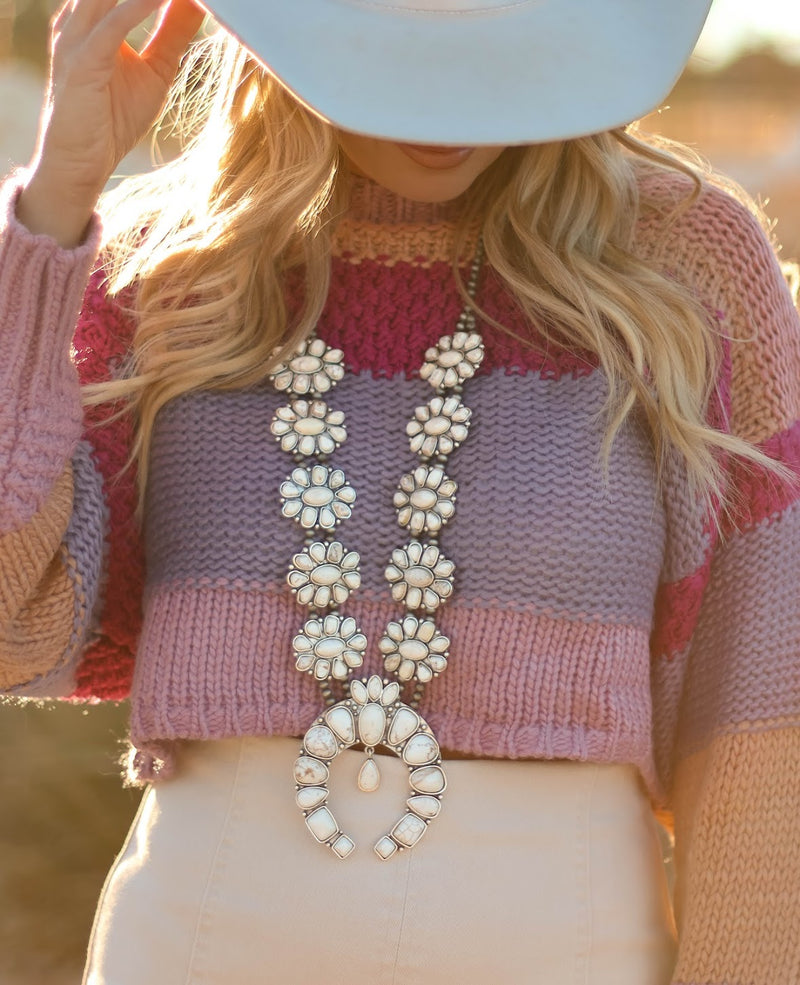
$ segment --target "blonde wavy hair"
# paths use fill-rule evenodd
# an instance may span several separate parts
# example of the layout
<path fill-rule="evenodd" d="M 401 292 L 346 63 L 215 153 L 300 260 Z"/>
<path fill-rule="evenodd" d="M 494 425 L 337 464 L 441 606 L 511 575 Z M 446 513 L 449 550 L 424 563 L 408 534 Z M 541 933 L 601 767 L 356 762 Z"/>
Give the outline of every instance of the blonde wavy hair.
<path fill-rule="evenodd" d="M 86 402 L 122 401 L 123 409 L 133 411 L 137 425 L 134 450 L 142 494 L 146 485 L 154 423 L 159 410 L 175 397 L 194 390 L 242 388 L 257 383 L 313 329 L 322 310 L 329 285 L 332 230 L 346 209 L 348 175 L 333 128 L 303 107 L 226 34 L 219 32 L 197 45 L 185 61 L 164 118 L 174 118 L 185 147 L 179 157 L 148 175 L 127 181 L 107 198 L 107 264 L 111 293 L 133 288 L 137 325 L 129 365 L 119 380 L 85 387 Z M 709 427 L 705 414 L 720 360 L 719 340 L 697 300 L 631 252 L 634 223 L 641 207 L 636 172 L 639 165 L 682 171 L 691 181 L 685 208 L 702 188 L 698 170 L 666 148 L 651 146 L 629 129 L 556 143 L 509 149 L 469 189 L 454 249 L 453 267 L 479 222 L 488 262 L 537 326 L 550 326 L 549 345 L 577 347 L 596 354 L 609 383 L 603 459 L 606 463 L 614 438 L 635 408 L 641 408 L 649 428 L 659 471 L 672 450 L 683 456 L 692 490 L 709 501 L 723 492 L 720 453 L 733 453 L 770 468 L 770 461 L 745 442 Z M 283 292 L 284 277 L 291 268 L 300 268 L 305 286 L 304 307 L 290 323 Z"/>

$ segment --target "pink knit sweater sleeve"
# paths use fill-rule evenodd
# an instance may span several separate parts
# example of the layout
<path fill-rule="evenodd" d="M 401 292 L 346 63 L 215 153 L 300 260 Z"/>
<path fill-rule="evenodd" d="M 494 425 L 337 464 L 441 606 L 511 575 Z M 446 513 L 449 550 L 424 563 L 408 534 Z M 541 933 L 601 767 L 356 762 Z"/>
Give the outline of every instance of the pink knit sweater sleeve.
<path fill-rule="evenodd" d="M 0 373 L 0 690 L 13 694 L 57 696 L 70 694 L 76 687 L 75 671 L 93 626 L 105 564 L 108 508 L 95 450 L 83 434 L 86 423 L 81 401 L 79 372 L 73 354 L 74 333 L 100 240 L 100 222 L 93 217 L 83 243 L 73 250 L 62 249 L 50 237 L 33 235 L 16 219 L 15 206 L 23 181 L 14 177 L 0 189 Z"/>
<path fill-rule="evenodd" d="M 96 218 L 91 221 L 84 243 L 74 250 L 62 250 L 50 237 L 33 235 L 16 220 L 15 206 L 22 184 L 11 180 L 3 187 L 0 209 L 0 331 L 3 358 L 0 362 L 0 502 L 0 534 L 17 529 L 39 512 L 74 451 L 82 432 L 82 414 L 78 374 L 70 358 L 71 341 L 86 284 L 99 247 L 100 225 Z"/>
<path fill-rule="evenodd" d="M 725 354 L 713 413 L 718 426 L 748 440 L 783 465 L 793 478 L 783 482 L 763 468 L 732 458 L 727 467 L 729 513 L 720 516 L 718 527 L 702 519 L 678 482 L 670 491 L 670 556 L 661 589 L 654 645 L 654 707 L 657 747 L 675 818 L 676 894 L 679 954 L 673 985 L 776 985 L 800 980 L 800 680 L 800 318 L 772 249 L 757 221 L 744 207 L 720 191 L 709 188 L 659 243 L 664 266 L 699 294 L 718 326 Z"/>

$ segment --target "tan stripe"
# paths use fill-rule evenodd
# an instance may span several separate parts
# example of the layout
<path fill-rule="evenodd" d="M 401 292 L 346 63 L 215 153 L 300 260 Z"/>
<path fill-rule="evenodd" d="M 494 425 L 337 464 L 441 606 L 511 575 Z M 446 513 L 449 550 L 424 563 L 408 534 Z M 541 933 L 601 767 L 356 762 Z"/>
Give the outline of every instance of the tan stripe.
<path fill-rule="evenodd" d="M 732 363 L 734 386 L 732 397 L 732 423 L 734 431 L 746 440 L 757 443 L 789 428 L 800 416 L 800 334 L 797 316 L 786 308 L 785 317 L 766 318 L 763 324 L 752 328 L 760 334 L 751 342 L 734 342 L 732 348 Z"/>
<path fill-rule="evenodd" d="M 676 902 L 680 947 L 674 981 L 711 983 L 752 982 L 788 983 L 797 980 L 800 969 L 800 850 L 800 729 L 796 723 L 783 727 L 719 736 L 707 749 L 684 760 L 676 770 Z"/>
<path fill-rule="evenodd" d="M 0 690 L 25 683 L 57 666 L 68 648 L 75 624 L 75 597 L 73 583 L 66 568 L 70 562 L 61 544 L 72 510 L 73 490 L 72 469 L 67 467 L 41 511 L 23 528 L 0 537 L 0 670 Z"/>
<path fill-rule="evenodd" d="M 437 262 L 452 263 L 456 226 L 445 222 L 431 226 L 411 224 L 400 224 L 392 226 L 378 226 L 357 221 L 343 220 L 337 228 L 333 238 L 332 249 L 334 257 L 344 257 L 354 265 L 366 260 L 376 261 L 390 267 L 399 262 L 405 262 L 417 267 L 426 268 Z M 472 252 L 470 248 L 459 261 L 465 265 L 471 261 Z M 467 243 L 473 245 L 477 235 L 477 226 L 475 234 L 467 238 Z"/>

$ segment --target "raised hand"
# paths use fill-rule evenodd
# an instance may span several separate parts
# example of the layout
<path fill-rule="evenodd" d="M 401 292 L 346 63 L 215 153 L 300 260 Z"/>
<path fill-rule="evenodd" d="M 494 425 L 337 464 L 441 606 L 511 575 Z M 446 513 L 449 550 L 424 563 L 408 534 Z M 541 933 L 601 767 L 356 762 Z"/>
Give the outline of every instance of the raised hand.
<path fill-rule="evenodd" d="M 114 0 L 68 0 L 52 20 L 50 47 L 50 77 L 31 177 L 17 205 L 17 217 L 34 232 L 50 233 L 65 247 L 78 244 L 102 190 L 120 161 L 149 130 L 161 109 L 176 74 L 181 56 L 203 21 L 204 12 L 190 0 L 173 0 L 163 7 L 160 18 L 146 46 L 138 53 L 125 41 L 126 35 L 159 7 L 159 0 L 125 0 L 117 5 Z"/>

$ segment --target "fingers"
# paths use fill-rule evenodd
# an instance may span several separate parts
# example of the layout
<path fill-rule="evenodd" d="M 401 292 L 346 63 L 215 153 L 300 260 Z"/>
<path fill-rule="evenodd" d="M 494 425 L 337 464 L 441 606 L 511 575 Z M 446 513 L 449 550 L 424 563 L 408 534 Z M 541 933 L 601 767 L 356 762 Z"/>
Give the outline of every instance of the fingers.
<path fill-rule="evenodd" d="M 163 8 L 161 16 L 153 34 L 140 55 L 157 73 L 171 80 L 174 75 L 181 57 L 190 42 L 202 25 L 206 12 L 191 0 L 171 0 L 167 7 Z"/>
<path fill-rule="evenodd" d="M 65 34 L 80 38 L 89 33 L 96 25 L 114 6 L 116 0 L 67 0 L 67 2 L 62 6 L 53 22 L 53 33 Z"/>
<path fill-rule="evenodd" d="M 117 0 L 66 0 L 53 19 L 51 30 L 51 55 L 61 62 L 72 61 L 74 57 L 89 56 L 94 64 L 98 58 L 106 67 L 110 66 L 129 32 L 139 25 L 159 7 L 163 0 L 125 0 L 117 5 Z"/>
<path fill-rule="evenodd" d="M 95 49 L 99 62 L 106 61 L 110 64 L 115 58 L 127 35 L 142 23 L 146 18 L 157 10 L 163 0 L 126 0 L 114 6 L 114 0 L 78 0 L 78 3 L 110 3 L 111 9 L 99 21 L 90 34 L 90 40 Z"/>

